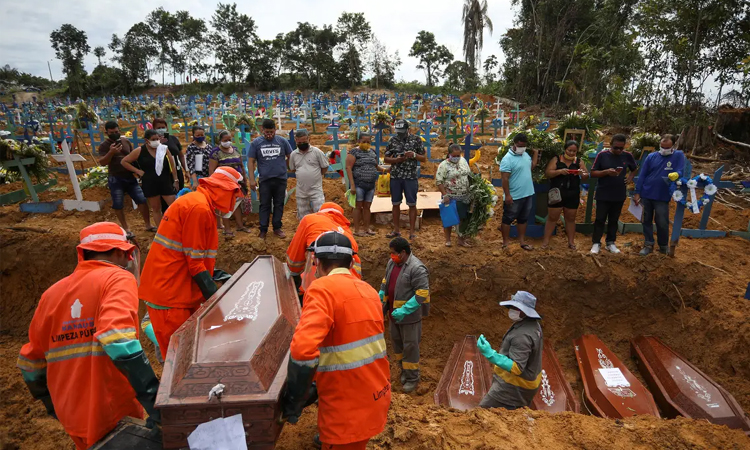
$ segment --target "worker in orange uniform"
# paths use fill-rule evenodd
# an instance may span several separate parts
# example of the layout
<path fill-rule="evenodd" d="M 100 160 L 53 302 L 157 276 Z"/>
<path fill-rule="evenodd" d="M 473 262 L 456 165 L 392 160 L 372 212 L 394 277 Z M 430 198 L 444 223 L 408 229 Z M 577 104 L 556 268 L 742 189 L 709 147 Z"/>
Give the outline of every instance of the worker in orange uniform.
<path fill-rule="evenodd" d="M 143 405 L 153 422 L 160 422 L 160 416 L 154 405 L 159 383 L 138 339 L 138 289 L 135 277 L 126 268 L 135 246 L 127 241 L 126 233 L 119 225 L 109 222 L 100 222 L 84 228 L 80 234 L 80 243 L 77 247 L 78 264 L 74 272 L 45 291 L 37 307 L 29 329 L 29 342 L 22 347 L 17 364 L 33 397 L 43 402 L 49 415 L 58 418 L 78 449 L 85 449 L 93 445 L 114 428 L 124 416 L 143 418 Z"/>
<path fill-rule="evenodd" d="M 216 211 L 226 215 L 232 213 L 238 203 L 236 199 L 241 195 L 240 190 L 241 175 L 232 167 L 219 167 L 211 176 L 200 179 L 197 190 L 179 197 L 166 211 L 158 229 L 143 269 L 139 291 L 139 296 L 146 304 L 162 357 L 166 358 L 169 341 L 173 333 L 208 299 L 216 292 L 217 287 L 212 278 L 218 246 Z"/>
<path fill-rule="evenodd" d="M 313 377 L 317 381 L 319 438 L 324 449 L 364 450 L 370 438 L 382 432 L 385 426 L 391 399 L 390 370 L 386 354 L 382 309 L 378 294 L 370 285 L 351 274 L 354 253 L 351 242 L 344 234 L 335 231 L 325 233 L 316 240 L 313 247 L 319 278 L 312 282 L 305 294 L 301 318 L 296 328 L 291 344 L 291 357 L 288 365 L 287 388 L 282 399 L 282 416 L 290 423 L 296 423 L 308 398 Z"/>
<path fill-rule="evenodd" d="M 317 213 L 307 215 L 303 217 L 287 250 L 287 263 L 297 286 L 302 296 L 306 288 L 315 278 L 315 268 L 306 270 L 307 254 L 312 243 L 323 233 L 330 231 L 337 231 L 347 236 L 350 241 L 354 251 L 352 273 L 356 278 L 361 279 L 361 263 L 358 254 L 358 247 L 350 228 L 350 222 L 344 214 L 343 208 L 334 202 L 325 202 Z"/>

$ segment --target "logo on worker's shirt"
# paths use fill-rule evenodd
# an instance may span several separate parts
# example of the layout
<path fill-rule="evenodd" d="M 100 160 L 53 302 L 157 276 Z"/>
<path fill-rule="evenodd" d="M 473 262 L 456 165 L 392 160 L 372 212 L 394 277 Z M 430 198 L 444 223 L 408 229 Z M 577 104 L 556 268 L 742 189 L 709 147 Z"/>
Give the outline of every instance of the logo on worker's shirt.
<path fill-rule="evenodd" d="M 281 150 L 280 146 L 269 146 L 265 147 L 261 147 L 261 155 L 265 158 L 273 158 L 278 156 L 281 154 Z"/>
<path fill-rule="evenodd" d="M 672 164 L 672 162 L 670 161 L 668 162 L 667 163 L 667 167 L 670 168 L 671 168 Z"/>
<path fill-rule="evenodd" d="M 71 307 L 71 317 L 74 319 L 78 319 L 81 317 L 82 307 L 83 306 L 79 299 L 76 299 L 74 303 Z"/>

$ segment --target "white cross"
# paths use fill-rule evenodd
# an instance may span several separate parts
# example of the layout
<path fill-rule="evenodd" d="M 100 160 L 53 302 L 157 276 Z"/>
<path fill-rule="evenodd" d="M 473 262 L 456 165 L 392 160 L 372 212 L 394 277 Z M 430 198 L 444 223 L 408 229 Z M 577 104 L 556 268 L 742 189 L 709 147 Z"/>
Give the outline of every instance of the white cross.
<path fill-rule="evenodd" d="M 63 206 L 65 210 L 92 211 L 99 211 L 101 207 L 100 203 L 95 201 L 85 201 L 84 202 L 73 162 L 81 162 L 86 160 L 81 154 L 71 154 L 66 140 L 62 140 L 62 145 L 63 155 L 56 154 L 50 155 L 58 162 L 65 162 L 74 192 L 77 200 L 63 200 Z"/>
<path fill-rule="evenodd" d="M 282 128 L 282 114 L 281 107 L 279 106 L 277 106 L 275 110 L 276 112 L 277 126 L 280 131 Z"/>

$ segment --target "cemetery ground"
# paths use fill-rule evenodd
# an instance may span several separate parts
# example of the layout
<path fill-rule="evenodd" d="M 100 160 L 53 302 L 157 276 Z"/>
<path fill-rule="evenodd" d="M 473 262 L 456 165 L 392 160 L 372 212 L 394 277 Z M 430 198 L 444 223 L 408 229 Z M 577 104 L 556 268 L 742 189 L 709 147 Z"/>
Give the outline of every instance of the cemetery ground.
<path fill-rule="evenodd" d="M 576 234 L 577 251 L 568 250 L 559 226 L 550 250 L 539 250 L 540 239 L 530 240 L 537 249 L 527 253 L 515 244 L 503 252 L 498 227 L 503 207 L 500 203 L 492 220 L 470 248 L 444 248 L 439 215 L 426 213 L 412 251 L 430 268 L 432 312 L 423 325 L 420 387 L 414 394 L 404 395 L 396 382 L 386 431 L 372 440 L 371 449 L 477 449 L 522 448 L 556 449 L 571 448 L 606 449 L 658 448 L 679 449 L 750 449 L 750 439 L 740 431 L 687 419 L 666 420 L 643 416 L 624 420 L 606 420 L 584 414 L 565 413 L 554 415 L 525 409 L 511 412 L 479 410 L 465 412 L 434 406 L 433 394 L 454 343 L 468 334 L 483 334 L 497 347 L 511 322 L 498 303 L 520 288 L 538 296 L 546 344 L 554 348 L 576 395 L 581 397 L 583 388 L 571 341 L 586 333 L 595 334 L 643 381 L 630 355 L 629 340 L 639 334 L 654 334 L 734 395 L 746 412 L 750 409 L 750 301 L 743 298 L 750 278 L 750 242 L 734 236 L 714 240 L 681 238 L 675 258 L 656 254 L 644 259 L 638 256 L 643 236 L 633 233 L 617 236 L 622 255 L 589 256 L 590 236 Z M 96 221 L 116 221 L 106 187 L 84 190 L 84 200 L 105 200 L 105 207 L 99 212 L 58 211 L 48 215 L 20 213 L 17 205 L 0 207 L 0 449 L 73 449 L 73 445 L 57 422 L 46 416 L 42 404 L 31 399 L 15 363 L 39 298 L 47 288 L 74 270 L 80 229 Z M 271 254 L 283 260 L 288 240 L 257 238 L 258 216 L 248 217 L 253 234 L 240 233 L 230 241 L 221 236 L 216 267 L 232 272 L 259 254 Z M 390 225 L 376 225 L 378 236 L 358 238 L 364 280 L 378 287 L 389 258 L 386 235 Z M 310 406 L 296 426 L 286 425 L 276 448 L 287 450 L 312 448 L 317 412 Z M 741 204 L 742 212 L 716 202 L 708 228 L 742 230 L 748 226 L 748 204 Z M 153 238 L 136 212 L 128 208 L 127 217 L 141 247 L 142 262 L 146 257 Z M 72 198 L 72 188 L 65 175 L 59 175 L 57 187 L 67 187 L 67 192 L 49 190 L 39 195 L 42 201 Z M 325 179 L 326 199 L 345 205 L 344 188 L 339 180 Z M 297 225 L 295 199 L 291 197 L 284 213 L 284 229 L 290 236 Z M 479 163 L 485 176 L 496 153 L 485 147 Z M 142 334 L 140 338 L 158 374 L 161 370 L 149 341 Z M 686 215 L 685 228 L 697 228 L 699 216 Z M 421 179 L 422 190 L 434 190 L 434 180 Z M 437 164 L 427 164 L 422 173 L 433 175 Z M 444 142 L 432 155 L 441 158 L 445 151 Z M 315 136 L 312 143 L 319 144 L 324 136 Z M 394 365 L 391 380 L 399 378 Z M 20 187 L 2 186 L 0 192 Z"/>

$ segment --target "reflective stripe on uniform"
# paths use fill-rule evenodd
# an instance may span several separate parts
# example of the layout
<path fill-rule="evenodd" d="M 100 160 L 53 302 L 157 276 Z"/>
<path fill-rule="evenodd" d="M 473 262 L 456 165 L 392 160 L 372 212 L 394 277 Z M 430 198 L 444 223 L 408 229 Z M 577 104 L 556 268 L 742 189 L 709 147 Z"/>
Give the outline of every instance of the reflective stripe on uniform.
<path fill-rule="evenodd" d="M 80 242 L 81 244 L 85 244 L 96 241 L 103 240 L 115 240 L 120 241 L 127 242 L 127 238 L 125 234 L 119 235 L 121 234 L 105 233 L 98 234 L 94 234 L 84 237 Z"/>
<path fill-rule="evenodd" d="M 402 353 L 398 353 L 394 354 L 394 360 L 397 361 L 402 361 L 404 356 L 403 355 Z"/>
<path fill-rule="evenodd" d="M 96 356 L 105 356 L 106 354 L 101 344 L 95 341 L 96 342 L 90 342 L 59 347 L 51 350 L 45 353 L 46 361 L 50 363 L 81 357 Z"/>
<path fill-rule="evenodd" d="M 362 271 L 361 266 L 361 264 L 355 262 L 353 265 L 355 272 L 361 276 Z"/>
<path fill-rule="evenodd" d="M 306 261 L 294 261 L 289 258 L 289 256 L 286 257 L 287 264 L 290 268 L 295 267 L 304 267 L 306 263 Z"/>
<path fill-rule="evenodd" d="M 213 249 L 205 249 L 205 250 L 183 247 L 182 243 L 167 238 L 162 235 L 157 233 L 154 239 L 154 242 L 159 244 L 171 250 L 172 250 L 184 253 L 185 255 L 194 259 L 203 259 L 208 258 L 215 259 L 217 255 L 217 250 Z"/>
<path fill-rule="evenodd" d="M 183 253 L 188 256 L 194 259 L 198 259 L 211 258 L 215 259 L 217 255 L 217 250 L 199 250 L 188 248 L 183 248 Z"/>
<path fill-rule="evenodd" d="M 420 290 L 416 290 L 416 296 L 421 297 L 425 299 L 423 303 L 429 303 L 430 301 L 430 295 L 429 290 L 425 289 L 418 289 Z"/>
<path fill-rule="evenodd" d="M 393 304 L 394 309 L 402 307 L 408 301 L 403 301 L 395 300 Z"/>
<path fill-rule="evenodd" d="M 47 366 L 47 361 L 44 359 L 32 360 L 25 357 L 19 354 L 17 361 L 17 367 L 21 369 L 29 372 L 33 371 L 37 371 L 43 369 Z"/>
<path fill-rule="evenodd" d="M 319 358 L 315 358 L 312 360 L 299 360 L 295 359 L 292 357 L 290 357 L 291 361 L 296 364 L 301 366 L 312 367 L 318 366 L 319 362 Z"/>
<path fill-rule="evenodd" d="M 402 368 L 406 370 L 418 370 L 419 368 L 419 363 L 414 363 L 410 362 L 402 361 Z"/>
<path fill-rule="evenodd" d="M 513 373 L 504 370 L 496 366 L 494 368 L 494 373 L 507 383 L 524 389 L 534 389 L 538 388 L 541 382 L 542 376 L 540 372 L 536 379 L 530 381 L 523 378 Z"/>
<path fill-rule="evenodd" d="M 382 358 L 386 358 L 386 345 L 383 333 L 350 343 L 337 346 L 325 347 L 320 348 L 320 365 L 317 370 L 320 372 L 325 372 L 349 370 L 364 366 Z"/>
<path fill-rule="evenodd" d="M 154 242 L 160 244 L 169 249 L 181 252 L 183 251 L 182 243 L 169 239 L 158 233 L 154 236 Z"/>
<path fill-rule="evenodd" d="M 521 370 L 515 362 L 514 361 L 511 369 L 511 373 L 514 375 L 519 375 L 523 372 Z"/>
<path fill-rule="evenodd" d="M 97 338 L 102 345 L 104 346 L 115 343 L 122 343 L 138 339 L 137 338 L 135 328 L 127 328 L 125 329 L 116 329 L 110 330 L 97 336 Z"/>

